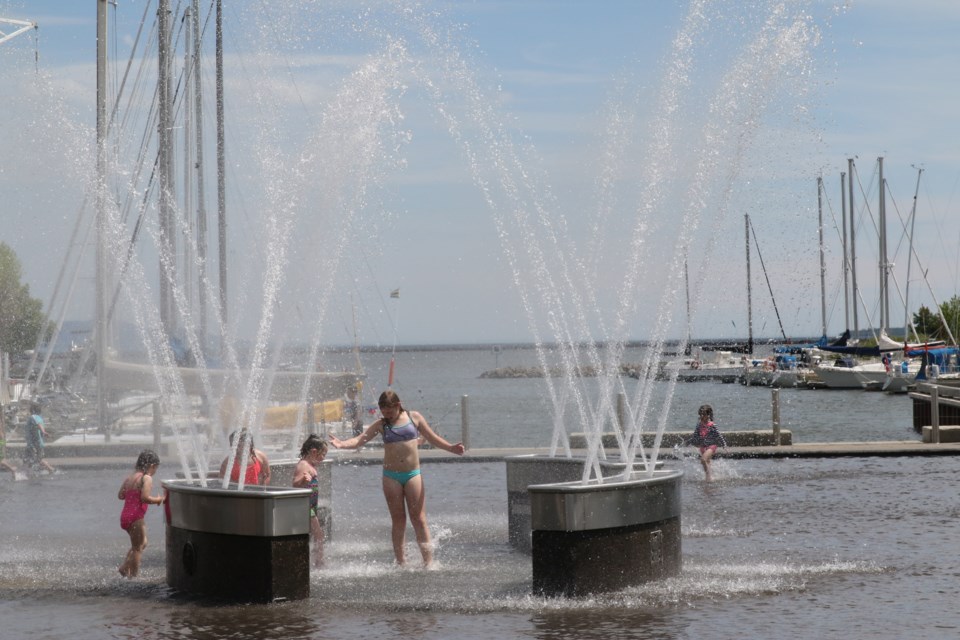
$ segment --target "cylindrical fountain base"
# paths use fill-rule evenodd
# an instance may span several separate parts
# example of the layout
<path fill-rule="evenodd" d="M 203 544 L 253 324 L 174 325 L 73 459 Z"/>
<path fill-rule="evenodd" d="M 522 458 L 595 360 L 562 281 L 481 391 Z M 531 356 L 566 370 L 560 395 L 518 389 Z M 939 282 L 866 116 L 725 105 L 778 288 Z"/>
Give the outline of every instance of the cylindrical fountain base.
<path fill-rule="evenodd" d="M 163 485 L 167 493 L 166 561 L 167 583 L 172 589 L 190 594 L 235 602 L 253 602 L 264 603 L 309 598 L 310 551 L 309 544 L 309 490 L 272 487 L 247 487 L 242 491 L 205 487 L 189 481 L 165 481 Z"/>
<path fill-rule="evenodd" d="M 682 471 L 656 471 L 651 475 L 634 473 L 629 481 L 608 480 L 586 484 L 575 482 L 530 486 L 532 542 L 533 593 L 546 596 L 579 596 L 616 590 L 677 575 L 682 566 L 680 522 L 680 482 Z"/>
<path fill-rule="evenodd" d="M 531 553 L 531 514 L 529 486 L 534 485 L 573 482 L 581 479 L 583 474 L 585 459 L 581 457 L 561 457 L 536 454 L 510 456 L 505 458 L 508 508 L 508 535 L 510 546 L 525 553 Z M 625 463 L 601 461 L 600 466 L 604 477 L 622 475 Z M 656 468 L 660 469 L 663 465 L 663 461 L 657 461 Z M 635 470 L 641 470 L 643 465 L 635 465 Z"/>

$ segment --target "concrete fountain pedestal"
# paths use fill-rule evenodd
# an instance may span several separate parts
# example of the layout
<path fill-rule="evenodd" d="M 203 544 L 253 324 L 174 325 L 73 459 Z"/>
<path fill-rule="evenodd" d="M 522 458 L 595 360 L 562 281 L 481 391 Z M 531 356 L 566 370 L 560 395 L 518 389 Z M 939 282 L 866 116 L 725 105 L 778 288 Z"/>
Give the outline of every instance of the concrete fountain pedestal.
<path fill-rule="evenodd" d="M 534 485 L 573 482 L 578 481 L 582 478 L 585 461 L 583 458 L 550 456 L 539 454 L 509 456 L 505 460 L 508 503 L 508 531 L 510 544 L 516 549 L 525 553 L 531 553 L 531 512 L 529 486 Z M 622 475 L 625 467 L 624 463 L 601 461 L 600 466 L 604 478 Z M 656 464 L 657 469 L 662 468 L 663 462 L 659 460 Z M 634 465 L 635 470 L 641 470 L 642 466 Z"/>
<path fill-rule="evenodd" d="M 581 480 L 585 461 L 581 458 L 560 458 L 537 455 L 526 455 L 507 458 L 508 520 L 510 543 L 514 548 L 531 554 L 533 570 L 532 590 L 535 594 L 550 596 L 578 596 L 617 590 L 679 574 L 682 565 L 680 524 L 682 471 L 663 471 L 659 461 L 653 474 L 635 470 L 624 480 L 624 463 L 601 463 L 602 479 L 584 484 Z"/>
<path fill-rule="evenodd" d="M 606 478 L 592 483 L 570 482 L 530 486 L 532 541 L 533 593 L 546 596 L 579 596 L 612 591 L 677 575 L 682 567 L 680 522 L 680 481 L 683 472 L 671 470 L 632 474 L 628 480 Z"/>
<path fill-rule="evenodd" d="M 168 585 L 177 591 L 236 602 L 269 602 L 307 598 L 309 594 L 310 554 L 309 543 L 309 490 L 280 487 L 245 487 L 243 491 L 200 486 L 199 482 L 184 480 L 167 480 L 162 483 L 166 493 L 166 568 Z"/>

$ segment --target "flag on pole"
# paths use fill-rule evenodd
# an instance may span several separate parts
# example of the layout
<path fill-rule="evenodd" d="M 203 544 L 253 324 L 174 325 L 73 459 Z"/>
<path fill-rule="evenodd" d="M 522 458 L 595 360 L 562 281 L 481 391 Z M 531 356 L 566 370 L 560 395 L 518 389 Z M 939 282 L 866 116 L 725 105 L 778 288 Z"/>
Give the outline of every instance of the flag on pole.
<path fill-rule="evenodd" d="M 399 288 L 392 290 L 390 293 L 390 298 L 397 299 L 400 297 L 400 289 Z"/>

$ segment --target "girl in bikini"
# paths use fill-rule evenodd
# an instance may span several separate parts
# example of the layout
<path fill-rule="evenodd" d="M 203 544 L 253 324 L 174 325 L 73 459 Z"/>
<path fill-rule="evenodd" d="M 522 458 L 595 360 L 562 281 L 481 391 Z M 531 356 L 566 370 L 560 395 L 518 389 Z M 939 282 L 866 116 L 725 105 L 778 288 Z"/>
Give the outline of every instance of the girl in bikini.
<path fill-rule="evenodd" d="M 362 446 L 379 434 L 384 440 L 384 453 L 382 487 L 392 521 L 392 542 L 397 565 L 405 565 L 404 545 L 407 517 L 413 527 L 425 567 L 429 567 L 433 560 L 433 551 L 425 511 L 425 494 L 418 453 L 418 439 L 422 437 L 433 446 L 458 455 L 464 455 L 463 443 L 452 444 L 434 432 L 420 412 L 404 410 L 397 394 L 391 390 L 381 393 L 378 404 L 382 417 L 369 426 L 362 434 L 343 441 L 331 436 L 331 444 L 336 448 L 354 449 Z"/>
<path fill-rule="evenodd" d="M 118 568 L 119 574 L 130 579 L 138 575 L 142 554 L 147 545 L 147 534 L 144 517 L 150 504 L 162 504 L 165 499 L 161 496 L 155 497 L 151 495 L 153 476 L 156 472 L 160 461 L 156 453 L 150 450 L 143 450 L 137 460 L 134 472 L 125 478 L 118 493 L 118 498 L 124 501 L 120 521 L 121 528 L 127 531 L 130 538 L 131 548 L 127 553 L 124 561 Z"/>
<path fill-rule="evenodd" d="M 301 458 L 295 467 L 292 485 L 299 488 L 307 488 L 311 490 L 309 516 L 311 539 L 313 550 L 313 563 L 316 568 L 322 568 L 324 557 L 324 532 L 319 519 L 319 484 L 317 466 L 321 464 L 325 457 L 329 446 L 318 436 L 312 433 L 304 442 L 301 448 Z"/>

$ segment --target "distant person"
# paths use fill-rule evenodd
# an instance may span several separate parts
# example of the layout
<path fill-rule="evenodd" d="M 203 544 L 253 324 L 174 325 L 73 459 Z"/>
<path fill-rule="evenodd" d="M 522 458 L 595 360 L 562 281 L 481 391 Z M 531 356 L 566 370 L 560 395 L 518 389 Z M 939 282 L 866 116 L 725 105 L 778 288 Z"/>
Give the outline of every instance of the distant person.
<path fill-rule="evenodd" d="M 243 430 L 232 432 L 229 437 L 230 447 L 236 446 L 236 454 L 230 474 L 230 481 L 239 483 L 240 477 L 240 469 L 243 462 L 244 449 L 248 449 L 246 469 L 244 475 L 244 485 L 269 485 L 271 477 L 271 471 L 269 461 L 265 453 L 255 448 L 252 435 L 244 428 Z M 229 455 L 222 461 L 218 476 L 221 479 L 226 476 L 227 468 L 230 459 Z"/>
<path fill-rule="evenodd" d="M 134 472 L 125 478 L 118 493 L 118 498 L 124 501 L 119 524 L 129 534 L 131 546 L 118 570 L 123 577 L 132 578 L 138 575 L 143 552 L 147 545 L 147 531 L 144 517 L 150 504 L 162 504 L 165 499 L 161 496 L 151 496 L 153 476 L 157 471 L 160 461 L 158 455 L 151 450 L 145 450 L 140 453 L 136 462 Z"/>
<path fill-rule="evenodd" d="M 709 405 L 703 405 L 698 409 L 699 420 L 691 437 L 687 440 L 688 444 L 699 447 L 700 458 L 705 474 L 706 482 L 712 482 L 711 463 L 718 446 L 727 447 L 726 440 L 716 427 L 714 422 L 713 408 Z"/>
<path fill-rule="evenodd" d="M 358 436 L 363 432 L 362 411 L 360 399 L 358 395 L 359 390 L 357 385 L 352 385 L 346 389 L 346 396 L 344 400 L 344 419 L 350 425 L 353 436 Z"/>
<path fill-rule="evenodd" d="M 307 488 L 311 490 L 309 516 L 313 565 L 317 568 L 322 568 L 324 560 L 324 531 L 319 519 L 319 483 L 317 467 L 321 464 L 325 457 L 328 449 L 327 443 L 316 434 L 310 434 L 302 445 L 300 453 L 301 457 L 294 470 L 292 485 L 299 488 Z"/>
<path fill-rule="evenodd" d="M 47 470 L 50 474 L 55 473 L 56 469 L 44 459 L 44 438 L 48 436 L 41 413 L 42 409 L 40 403 L 33 401 L 30 405 L 31 414 L 25 426 L 25 446 L 23 457 L 26 465 L 32 468 L 38 467 Z"/>
<path fill-rule="evenodd" d="M 378 404 L 382 417 L 373 423 L 361 434 L 347 440 L 341 440 L 331 436 L 331 444 L 338 449 L 359 448 L 378 435 L 382 436 L 384 452 L 382 486 L 392 523 L 392 542 L 397 565 L 405 565 L 405 536 L 407 517 L 413 527 L 425 567 L 431 566 L 433 561 L 433 550 L 425 510 L 425 491 L 419 463 L 418 440 L 421 436 L 432 445 L 457 455 L 464 455 L 463 443 L 451 444 L 433 431 L 423 416 L 415 411 L 408 411 L 403 408 L 399 396 L 391 389 L 380 394 Z"/>
<path fill-rule="evenodd" d="M 16 468 L 11 465 L 6 461 L 5 450 L 6 443 L 5 436 L 5 424 L 4 411 L 2 406 L 0 406 L 0 469 L 6 470 L 13 474 L 16 478 Z"/>

